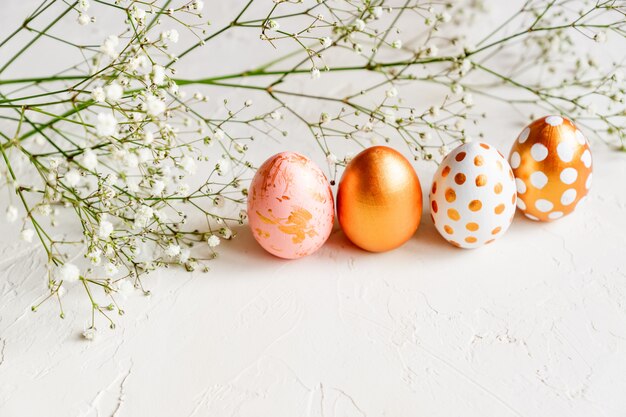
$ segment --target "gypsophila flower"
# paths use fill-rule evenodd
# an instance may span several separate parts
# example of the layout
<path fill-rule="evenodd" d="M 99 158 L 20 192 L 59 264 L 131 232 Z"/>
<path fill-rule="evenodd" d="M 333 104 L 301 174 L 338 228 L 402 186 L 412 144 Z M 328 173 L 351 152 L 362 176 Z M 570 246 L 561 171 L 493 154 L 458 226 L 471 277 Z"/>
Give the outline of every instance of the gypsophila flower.
<path fill-rule="evenodd" d="M 93 150 L 89 149 L 87 149 L 83 154 L 81 158 L 80 157 L 80 162 L 84 167 L 86 169 L 92 171 L 96 169 L 98 165 L 98 158 L 96 154 Z"/>
<path fill-rule="evenodd" d="M 97 116 L 96 128 L 96 132 L 98 136 L 103 137 L 112 136 L 117 133 L 117 125 L 118 123 L 116 119 L 112 114 L 108 113 L 99 113 Z"/>
<path fill-rule="evenodd" d="M 29 243 L 32 242 L 33 238 L 35 233 L 33 229 L 27 228 L 21 231 L 21 239 L 24 241 Z"/>
<path fill-rule="evenodd" d="M 187 174 L 191 174 L 195 173 L 196 169 L 196 166 L 195 161 L 192 157 L 186 156 L 181 159 L 180 164 L 183 169 Z"/>
<path fill-rule="evenodd" d="M 100 48 L 101 52 L 107 56 L 113 59 L 117 58 L 117 54 L 116 49 L 119 44 L 119 39 L 116 35 L 111 35 L 106 38 L 104 42 Z"/>
<path fill-rule="evenodd" d="M 166 110 L 166 104 L 162 100 L 157 97 L 153 95 L 149 95 L 146 99 L 146 109 L 148 114 L 152 116 L 158 116 Z"/>
<path fill-rule="evenodd" d="M 321 44 L 324 49 L 329 48 L 332 44 L 332 39 L 329 37 L 323 37 L 325 38 L 321 38 L 320 41 Z"/>
<path fill-rule="evenodd" d="M 89 341 L 94 341 L 96 338 L 97 332 L 95 328 L 93 327 L 91 327 L 87 329 L 82 333 L 83 338 Z"/>
<path fill-rule="evenodd" d="M 204 1 L 200 0 L 194 0 L 192 3 L 192 7 L 193 9 L 198 11 L 202 11 L 204 7 Z"/>
<path fill-rule="evenodd" d="M 18 210 L 15 206 L 9 205 L 6 210 L 6 218 L 9 223 L 12 223 L 16 221 L 18 217 Z"/>
<path fill-rule="evenodd" d="M 383 10 L 382 7 L 378 6 L 376 6 L 372 8 L 372 15 L 375 17 L 373 18 L 379 19 L 382 15 Z"/>
<path fill-rule="evenodd" d="M 79 171 L 75 169 L 70 169 L 65 175 L 64 179 L 66 184 L 70 187 L 75 187 L 79 185 L 81 178 L 80 172 Z"/>
<path fill-rule="evenodd" d="M 327 162 L 332 165 L 336 164 L 338 160 L 337 156 L 335 154 L 331 153 L 329 153 L 326 158 Z"/>
<path fill-rule="evenodd" d="M 398 94 L 397 88 L 393 87 L 386 91 L 386 95 L 388 98 L 392 98 L 397 96 Z"/>
<path fill-rule="evenodd" d="M 209 247 L 212 248 L 218 247 L 220 243 L 220 239 L 219 237 L 215 235 L 211 235 L 208 239 L 207 242 Z"/>
<path fill-rule="evenodd" d="M 107 262 L 104 266 L 104 270 L 105 276 L 110 278 L 116 276 L 119 271 L 119 268 L 114 264 L 110 262 Z"/>
<path fill-rule="evenodd" d="M 449 147 L 445 145 L 443 145 L 439 148 L 439 152 L 442 157 L 446 156 L 450 151 Z"/>
<path fill-rule="evenodd" d="M 142 228 L 146 227 L 150 220 L 152 220 L 154 211 L 150 206 L 142 205 L 136 210 L 135 214 L 134 225 L 138 228 Z"/>
<path fill-rule="evenodd" d="M 112 102 L 115 102 L 121 99 L 123 95 L 124 91 L 123 87 L 118 83 L 115 81 L 105 87 L 104 90 L 106 97 L 106 99 Z"/>
<path fill-rule="evenodd" d="M 100 265 L 101 261 L 101 256 L 102 252 L 99 248 L 95 248 L 86 254 L 86 258 L 90 261 L 92 265 L 96 266 Z"/>
<path fill-rule="evenodd" d="M 173 43 L 177 43 L 179 39 L 179 34 L 177 30 L 173 29 L 169 30 L 168 30 L 161 33 L 161 39 L 164 40 L 168 40 L 172 42 Z"/>
<path fill-rule="evenodd" d="M 391 46 L 396 49 L 400 49 L 402 46 L 402 41 L 399 39 L 397 39 L 392 42 Z"/>
<path fill-rule="evenodd" d="M 144 131 L 143 138 L 143 142 L 145 145 L 149 145 L 153 143 L 154 139 L 154 135 L 153 132 L 149 131 Z"/>
<path fill-rule="evenodd" d="M 98 236 L 99 238 L 104 240 L 108 239 L 111 234 L 112 233 L 114 228 L 112 223 L 109 221 L 103 219 L 102 221 L 101 219 L 98 229 Z"/>
<path fill-rule="evenodd" d="M 116 292 L 125 297 L 130 296 L 128 295 L 132 294 L 135 289 L 134 285 L 132 283 L 129 279 L 121 279 L 115 282 L 114 288 Z"/>
<path fill-rule="evenodd" d="M 320 75 L 320 71 L 317 67 L 313 67 L 311 70 L 311 78 L 315 80 L 320 78 L 321 74 Z"/>
<path fill-rule="evenodd" d="M 186 249 L 182 249 L 179 256 L 179 262 L 183 264 L 189 261 L 190 256 L 191 252 L 189 249 L 185 248 Z"/>
<path fill-rule="evenodd" d="M 66 288 L 64 286 L 60 285 L 59 285 L 56 290 L 58 297 L 63 297 L 66 293 Z"/>
<path fill-rule="evenodd" d="M 165 249 L 165 254 L 170 257 L 174 257 L 180 254 L 181 248 L 179 245 L 173 244 L 169 244 Z"/>
<path fill-rule="evenodd" d="M 152 195 L 154 196 L 158 196 L 162 194 L 165 188 L 165 184 L 163 181 L 159 180 L 155 180 L 152 185 L 151 190 Z"/>
<path fill-rule="evenodd" d="M 365 29 L 365 25 L 366 26 L 364 21 L 360 19 L 357 19 L 354 24 L 354 26 L 355 30 L 359 31 L 363 31 Z"/>
<path fill-rule="evenodd" d="M 154 84 L 159 85 L 163 84 L 165 80 L 165 68 L 159 65 L 156 64 L 152 66 L 152 80 Z"/>
<path fill-rule="evenodd" d="M 79 280 L 80 276 L 80 272 L 79 268 L 75 265 L 71 263 L 65 263 L 61 265 L 56 267 L 55 268 L 52 274 L 53 279 L 57 282 L 73 283 Z"/>
<path fill-rule="evenodd" d="M 84 12 L 90 9 L 90 4 L 89 0 L 79 0 L 77 5 L 78 9 Z"/>
<path fill-rule="evenodd" d="M 266 27 L 270 30 L 274 30 L 275 31 L 279 30 L 280 26 L 280 24 L 274 20 L 272 20 L 270 19 L 267 23 Z"/>
<path fill-rule="evenodd" d="M 80 13 L 77 19 L 77 23 L 78 21 L 79 25 L 84 26 L 90 23 L 91 19 L 90 16 L 85 13 Z"/>
<path fill-rule="evenodd" d="M 135 4 L 132 8 L 131 11 L 131 17 L 136 21 L 140 23 L 142 23 L 145 18 L 146 14 L 146 10 L 143 9 Z"/>
<path fill-rule="evenodd" d="M 106 98 L 106 95 L 103 88 L 101 87 L 97 87 L 92 91 L 91 95 L 92 99 L 97 102 L 104 102 Z"/>

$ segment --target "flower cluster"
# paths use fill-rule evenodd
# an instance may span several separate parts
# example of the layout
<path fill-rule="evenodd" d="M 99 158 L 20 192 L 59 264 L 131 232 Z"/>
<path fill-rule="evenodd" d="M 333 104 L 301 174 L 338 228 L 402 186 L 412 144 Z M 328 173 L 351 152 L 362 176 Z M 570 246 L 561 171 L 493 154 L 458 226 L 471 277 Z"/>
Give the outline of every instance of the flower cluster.
<path fill-rule="evenodd" d="M 206 2 L 161 0 L 101 2 L 79 0 L 34 10 L 19 28 L 0 43 L 0 48 L 18 41 L 17 33 L 35 28 L 40 35 L 0 65 L 0 113 L 5 123 L 0 131 L 0 185 L 10 191 L 5 220 L 23 222 L 21 238 L 28 242 L 38 239 L 48 258 L 47 299 L 56 299 L 64 316 L 61 297 L 68 288 L 82 287 L 92 306 L 92 320 L 84 337 L 93 338 L 98 314 L 114 326 L 110 311 L 123 313 L 116 296 L 137 289 L 147 294 L 142 278 L 152 270 L 178 264 L 189 270 L 206 269 L 222 240 L 234 238 L 236 225 L 245 222 L 246 185 L 254 168 L 246 154 L 255 136 L 279 138 L 290 134 L 281 128 L 286 118 L 306 129 L 326 157 L 332 180 L 359 149 L 377 143 L 395 143 L 406 147 L 416 160 L 437 161 L 453 147 L 481 135 L 478 122 L 486 116 L 474 109 L 476 100 L 499 100 L 531 118 L 537 111 L 567 114 L 608 142 L 626 150 L 623 129 L 626 105 L 623 61 L 610 62 L 598 47 L 584 57 L 579 51 L 581 42 L 622 44 L 626 33 L 625 6 L 617 1 L 527 1 L 505 23 L 484 34 L 469 29 L 489 15 L 482 1 L 440 3 L 420 0 L 320 0 L 315 2 L 250 0 L 218 26 L 211 23 L 212 13 Z M 237 30 L 251 35 L 250 42 L 266 43 L 277 54 L 266 62 L 249 62 L 240 70 L 200 79 L 180 78 L 176 71 L 199 51 L 211 51 L 227 33 Z M 24 53 L 34 53 L 42 36 L 78 50 L 83 58 L 63 71 L 31 78 L 6 78 Z M 98 45 L 80 44 L 54 31 L 61 25 L 95 26 L 104 12 L 118 17 L 120 30 L 100 40 Z M 218 112 L 207 113 L 206 88 L 234 91 L 241 88 L 268 104 L 255 112 L 252 99 L 233 103 L 225 98 Z M 341 90 L 327 87 L 349 76 L 352 80 Z M 434 100 L 422 101 L 421 88 L 432 88 Z"/>

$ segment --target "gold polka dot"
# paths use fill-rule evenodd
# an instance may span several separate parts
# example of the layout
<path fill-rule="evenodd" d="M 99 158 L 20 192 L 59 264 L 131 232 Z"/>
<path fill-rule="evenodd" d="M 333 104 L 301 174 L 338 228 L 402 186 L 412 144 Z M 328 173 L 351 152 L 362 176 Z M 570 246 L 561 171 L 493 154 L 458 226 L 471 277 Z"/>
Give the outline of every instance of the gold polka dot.
<path fill-rule="evenodd" d="M 451 168 L 448 166 L 446 166 L 442 171 L 442 177 L 447 177 L 447 176 L 450 172 Z"/>
<path fill-rule="evenodd" d="M 448 225 L 445 225 L 444 228 L 445 232 L 451 235 L 455 232 L 454 231 L 453 228 Z"/>
<path fill-rule="evenodd" d="M 477 211 L 481 209 L 482 208 L 482 204 L 480 200 L 472 200 L 469 204 L 468 206 L 471 211 Z"/>
<path fill-rule="evenodd" d="M 505 205 L 503 204 L 498 204 L 500 205 L 496 206 L 494 210 L 496 214 L 500 214 L 504 211 L 505 207 Z"/>
<path fill-rule="evenodd" d="M 474 222 L 471 222 L 466 224 L 466 229 L 470 231 L 475 231 L 479 229 L 479 225 L 478 224 Z"/>
<path fill-rule="evenodd" d="M 435 213 L 439 212 L 438 211 L 438 206 L 436 201 L 434 199 L 431 203 L 432 211 Z"/>
<path fill-rule="evenodd" d="M 456 199 L 456 195 L 455 191 L 451 188 L 448 188 L 445 193 L 445 198 L 447 202 L 454 202 Z"/>
<path fill-rule="evenodd" d="M 495 235 L 501 231 L 501 227 L 497 227 L 493 229 L 491 233 L 493 235 Z"/>
<path fill-rule="evenodd" d="M 487 176 L 483 174 L 481 174 L 476 177 L 475 182 L 476 186 L 479 187 L 485 186 L 487 183 Z"/>
<path fill-rule="evenodd" d="M 469 236 L 465 238 L 465 241 L 468 243 L 473 243 L 477 242 L 477 238 L 472 236 Z"/>
<path fill-rule="evenodd" d="M 484 164 L 484 160 L 483 156 L 479 155 L 474 158 L 474 165 L 477 166 L 482 166 Z"/>
<path fill-rule="evenodd" d="M 462 185 L 466 180 L 466 176 L 462 173 L 457 173 L 454 178 L 456 183 L 459 185 Z"/>
<path fill-rule="evenodd" d="M 435 182 L 433 182 L 432 188 L 431 190 L 432 194 L 435 194 L 437 189 L 437 183 Z"/>
<path fill-rule="evenodd" d="M 457 210 L 453 209 L 448 209 L 447 214 L 450 219 L 454 221 L 458 221 L 460 219 L 460 215 Z"/>
<path fill-rule="evenodd" d="M 501 193 L 503 189 L 503 185 L 501 183 L 497 183 L 494 187 L 494 191 L 496 194 L 500 194 Z"/>
<path fill-rule="evenodd" d="M 490 149 L 490 146 L 484 143 L 480 143 L 480 146 L 484 148 L 485 149 Z"/>
<path fill-rule="evenodd" d="M 460 162 L 465 158 L 466 154 L 465 152 L 460 152 L 460 153 L 456 155 L 455 160 L 459 162 Z"/>

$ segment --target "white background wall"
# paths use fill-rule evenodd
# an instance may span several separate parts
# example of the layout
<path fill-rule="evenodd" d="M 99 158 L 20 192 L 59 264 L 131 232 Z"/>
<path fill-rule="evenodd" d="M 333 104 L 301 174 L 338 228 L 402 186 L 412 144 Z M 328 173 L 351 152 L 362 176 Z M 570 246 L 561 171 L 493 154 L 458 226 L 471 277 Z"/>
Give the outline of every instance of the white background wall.
<path fill-rule="evenodd" d="M 594 187 L 587 203 L 573 215 L 552 224 L 536 224 L 518 215 L 506 236 L 494 244 L 475 251 L 456 250 L 439 237 L 426 212 L 417 235 L 400 249 L 384 254 L 371 254 L 356 250 L 336 228 L 325 247 L 311 257 L 289 263 L 272 257 L 258 247 L 246 227 L 238 230 L 238 238 L 221 248 L 221 258 L 211 264 L 211 273 L 188 273 L 172 269 L 153 274 L 146 282 L 153 296 L 130 295 L 125 301 L 126 314 L 113 332 L 102 326 L 95 342 L 82 341 L 80 333 L 87 324 L 87 301 L 79 291 L 70 292 L 65 300 L 67 318 L 61 321 L 53 303 L 33 314 L 29 307 L 45 290 L 45 260 L 37 244 L 18 242 L 19 226 L 0 219 L 0 416 L 316 416 L 533 416 L 626 416 L 626 214 L 626 157 L 594 142 Z M 265 57 L 269 50 L 259 46 L 254 55 L 233 49 L 200 55 L 185 71 L 190 76 L 228 71 Z M 506 153 L 525 120 L 493 103 L 482 104 L 492 117 L 481 126 L 487 141 Z M 260 144 L 251 151 L 257 163 L 279 149 L 297 149 L 323 162 L 311 141 L 304 142 L 292 135 L 286 143 Z M 35 1 L 4 1 L 0 25 L 5 34 Z M 19 62 L 7 76 L 38 74 L 47 69 L 37 62 Z M 107 18 L 99 17 L 98 24 L 88 27 L 89 35 L 101 40 L 109 31 Z M 416 164 L 424 189 L 428 189 L 435 165 Z M 206 2 L 220 17 L 234 2 Z M 242 32 L 229 41 L 244 44 L 250 35 Z M 43 50 L 52 66 L 61 59 L 49 50 Z M 349 88 L 350 79 L 328 88 Z M 508 11 L 494 9 L 493 20 Z M 222 92 L 215 92 L 213 103 L 219 103 Z M 245 90 L 230 100 L 247 98 Z M 68 23 L 67 33 L 80 30 Z"/>

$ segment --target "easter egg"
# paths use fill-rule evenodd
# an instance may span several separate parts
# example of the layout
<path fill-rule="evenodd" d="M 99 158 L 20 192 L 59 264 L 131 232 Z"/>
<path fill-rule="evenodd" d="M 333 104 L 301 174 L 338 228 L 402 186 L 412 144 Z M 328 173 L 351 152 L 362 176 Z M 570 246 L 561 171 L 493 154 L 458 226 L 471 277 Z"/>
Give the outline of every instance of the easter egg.
<path fill-rule="evenodd" d="M 461 145 L 449 153 L 443 160 L 435 174 L 430 192 L 431 215 L 436 229 L 449 243 L 462 248 L 475 248 L 490 243 L 504 234 L 512 222 L 516 207 L 516 191 L 513 173 L 505 158 L 493 147 L 485 143 L 473 142 Z"/>
<path fill-rule="evenodd" d="M 256 173 L 249 188 L 247 205 L 249 224 L 255 239 L 265 250 L 278 257 L 289 259 L 299 258 L 313 253 L 323 245 L 330 235 L 334 220 L 334 202 L 330 185 L 320 168 L 305 156 L 292 152 L 283 152 L 273 156 L 263 163 Z"/>
<path fill-rule="evenodd" d="M 569 119 L 559 116 L 547 116 L 531 123 L 520 133 L 511 150 L 509 161 L 516 179 L 518 197 L 517 206 L 528 218 L 538 221 L 551 221 L 562 217 L 574 211 L 578 204 L 587 194 L 591 186 L 592 178 L 592 157 L 589 144 L 582 132 Z"/>
<path fill-rule="evenodd" d="M 408 160 L 398 152 L 386 146 L 375 146 L 364 150 L 350 161 L 343 174 L 338 187 L 337 198 L 337 216 L 342 229 L 350 241 L 361 248 L 373 252 L 381 252 L 393 249 L 405 243 L 416 231 L 420 223 L 422 208 L 422 193 L 418 176 Z"/>

